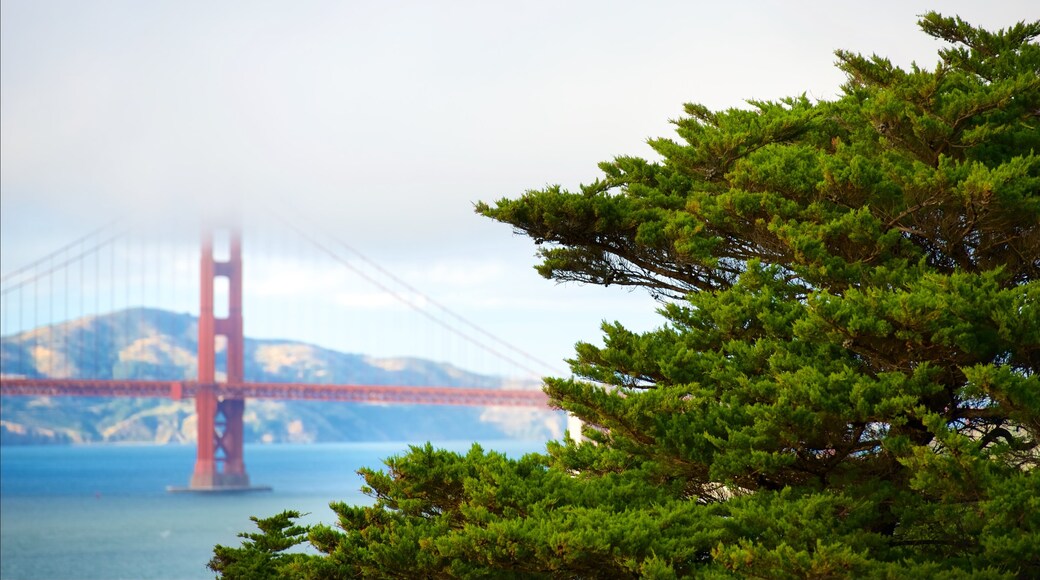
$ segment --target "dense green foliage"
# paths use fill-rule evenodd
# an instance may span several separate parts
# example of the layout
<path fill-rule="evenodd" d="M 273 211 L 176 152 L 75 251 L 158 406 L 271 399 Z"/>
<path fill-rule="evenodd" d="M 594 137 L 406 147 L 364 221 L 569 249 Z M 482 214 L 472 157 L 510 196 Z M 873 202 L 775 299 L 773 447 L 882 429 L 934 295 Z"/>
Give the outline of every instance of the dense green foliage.
<path fill-rule="evenodd" d="M 313 527 L 307 536 L 320 555 L 270 563 L 279 574 L 304 577 L 510 577 L 902 578 L 935 577 L 1023 578 L 1040 577 L 1040 251 L 1040 101 L 1040 22 L 989 32 L 931 13 L 920 22 L 924 32 L 948 42 L 935 68 L 902 70 L 884 59 L 838 51 L 838 66 L 848 74 L 840 99 L 815 103 L 803 97 L 717 112 L 692 104 L 676 125 L 679 139 L 650 141 L 661 162 L 625 157 L 601 165 L 605 177 L 572 193 L 555 186 L 477 208 L 545 245 L 540 273 L 555 280 L 646 287 L 662 299 L 663 327 L 641 335 L 607 323 L 604 345 L 579 344 L 572 366 L 577 378 L 546 380 L 553 402 L 584 420 L 587 443 L 550 443 L 546 453 L 513 460 L 475 448 L 464 456 L 423 447 L 388 461 L 388 471 L 363 471 L 375 503 L 367 508 L 334 504 L 340 528 Z M 248 545 L 239 552 L 220 547 L 213 567 L 229 578 L 258 556 Z"/>

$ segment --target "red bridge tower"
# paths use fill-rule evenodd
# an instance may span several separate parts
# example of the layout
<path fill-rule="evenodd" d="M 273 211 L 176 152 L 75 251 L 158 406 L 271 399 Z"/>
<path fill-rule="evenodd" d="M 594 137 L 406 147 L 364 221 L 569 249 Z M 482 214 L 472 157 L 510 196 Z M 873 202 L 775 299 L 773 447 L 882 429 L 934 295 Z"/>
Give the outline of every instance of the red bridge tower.
<path fill-rule="evenodd" d="M 217 261 L 214 256 L 213 230 L 207 229 L 202 233 L 200 273 L 200 312 L 198 326 L 198 376 L 199 388 L 195 398 L 197 417 L 197 456 L 189 491 L 237 491 L 270 489 L 266 487 L 252 487 L 245 469 L 243 451 L 243 419 L 245 399 L 240 397 L 218 396 L 214 389 L 218 381 L 216 363 L 217 339 L 222 336 L 225 341 L 226 367 L 225 375 L 220 382 L 236 384 L 244 382 L 244 344 L 242 306 L 242 277 L 241 238 L 239 232 L 233 229 L 228 231 L 229 255 L 226 261 Z M 222 277 L 228 280 L 227 318 L 215 318 L 214 297 L 215 279 Z"/>

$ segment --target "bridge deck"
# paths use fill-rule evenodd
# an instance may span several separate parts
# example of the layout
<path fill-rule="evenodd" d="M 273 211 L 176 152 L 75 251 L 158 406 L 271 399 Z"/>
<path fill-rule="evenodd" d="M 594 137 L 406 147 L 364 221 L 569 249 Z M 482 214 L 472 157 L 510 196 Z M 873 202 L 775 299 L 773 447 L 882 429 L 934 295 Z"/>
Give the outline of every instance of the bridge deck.
<path fill-rule="evenodd" d="M 382 404 L 422 404 L 476 406 L 502 406 L 548 408 L 548 397 L 540 390 L 516 390 L 454 387 L 382 385 L 227 382 L 201 383 L 194 381 L 40 379 L 12 378 L 0 378 L 0 396 L 64 396 L 188 398 L 203 390 L 212 390 L 218 397 L 296 400 L 316 400 Z"/>

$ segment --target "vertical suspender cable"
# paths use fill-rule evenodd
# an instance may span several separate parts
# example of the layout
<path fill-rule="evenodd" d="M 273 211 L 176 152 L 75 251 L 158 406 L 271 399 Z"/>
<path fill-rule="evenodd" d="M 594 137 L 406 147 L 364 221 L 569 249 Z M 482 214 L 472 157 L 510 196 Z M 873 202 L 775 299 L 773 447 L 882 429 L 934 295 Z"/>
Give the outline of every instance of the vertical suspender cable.
<path fill-rule="evenodd" d="M 53 353 L 52 349 L 53 337 L 53 273 L 47 274 L 47 298 L 45 306 L 47 313 L 46 338 L 41 340 L 43 343 L 42 351 L 46 365 L 46 376 L 51 378 L 53 371 Z M 48 260 L 48 271 L 53 270 L 52 260 Z"/>
<path fill-rule="evenodd" d="M 174 311 L 171 304 L 166 303 L 165 296 L 168 292 L 163 282 L 163 274 L 167 272 L 167 268 L 173 267 L 172 263 L 167 261 L 165 255 L 169 245 L 168 233 L 164 231 L 162 236 L 157 239 L 156 252 L 156 265 L 157 303 L 162 305 L 162 310 L 167 311 L 158 313 L 161 327 L 160 332 L 164 340 L 173 344 L 173 333 L 172 329 L 173 317 L 170 313 Z M 172 372 L 169 378 L 179 378 L 178 374 Z"/>
<path fill-rule="evenodd" d="M 116 341 L 116 332 L 112 324 L 114 322 L 116 298 L 115 277 L 115 244 L 113 244 L 110 250 L 110 260 L 108 277 L 108 281 L 110 293 L 110 306 L 107 318 L 106 331 L 106 335 L 112 344 L 108 347 L 114 350 Z M 112 378 L 112 368 L 106 365 L 103 378 Z"/>
<path fill-rule="evenodd" d="M 123 345 L 121 349 L 129 347 L 133 340 L 133 334 L 131 324 L 131 318 L 132 314 L 131 309 L 131 254 L 132 242 L 128 240 L 124 252 L 124 273 L 123 271 L 125 304 L 124 305 L 124 338 Z M 125 378 L 134 378 L 128 376 Z M 120 363 L 122 361 L 120 356 Z"/>
<path fill-rule="evenodd" d="M 72 330 L 73 326 L 69 324 L 70 310 L 69 302 L 70 298 L 69 293 L 72 265 L 70 264 L 64 268 L 62 296 L 63 306 L 62 321 L 62 349 L 63 355 L 61 372 L 64 377 L 71 377 L 71 368 L 70 368 L 73 344 L 70 334 Z M 66 251 L 65 259 L 68 260 Z"/>
<path fill-rule="evenodd" d="M 69 285 L 70 267 L 66 266 L 63 270 L 64 277 L 63 302 L 63 306 L 62 343 L 62 349 L 63 355 L 61 372 L 64 377 L 70 377 L 70 360 L 71 354 L 69 340 L 69 334 L 72 328 L 69 324 Z"/>
<path fill-rule="evenodd" d="M 16 353 L 18 352 L 17 343 L 13 340 L 15 337 L 9 330 L 11 325 L 10 318 L 12 311 L 10 308 L 10 304 L 11 300 L 8 294 L 3 295 L 4 300 L 3 323 L 3 336 L 9 337 Z M 17 372 L 17 364 L 12 370 L 12 363 L 17 363 L 17 358 L 14 358 L 14 360 L 8 359 L 3 372 L 10 373 Z"/>
<path fill-rule="evenodd" d="M 18 319 L 16 326 L 16 332 L 12 333 L 12 337 L 16 336 L 21 337 L 22 319 L 22 312 L 23 308 L 21 294 L 21 290 L 19 287 L 17 298 L 17 307 L 15 312 Z M 23 360 L 22 352 L 24 350 L 20 340 L 15 344 L 16 350 L 15 368 L 19 376 L 23 374 Z"/>
<path fill-rule="evenodd" d="M 84 296 L 87 291 L 87 287 L 85 279 L 85 267 L 87 258 L 84 256 L 79 263 L 79 282 L 78 287 L 79 305 L 77 315 L 77 319 L 81 320 L 85 318 L 84 303 Z M 82 359 L 83 341 L 83 334 L 84 325 L 77 325 L 76 356 L 71 362 L 77 369 L 77 374 L 81 376 L 83 371 L 79 363 Z"/>
<path fill-rule="evenodd" d="M 10 301 L 8 296 L 5 292 L 3 295 L 3 311 L 1 316 L 0 314 L 0 322 L 2 322 L 2 331 L 0 331 L 0 337 L 7 337 L 10 323 L 9 314 L 9 303 Z M 9 366 L 10 363 L 4 364 L 4 359 L 0 351 L 0 375 L 5 374 L 11 370 Z"/>
<path fill-rule="evenodd" d="M 119 364 L 121 358 L 119 355 L 122 349 L 122 344 L 125 339 L 126 329 L 125 320 L 121 321 L 125 314 L 125 306 L 121 301 L 121 295 L 124 295 L 123 289 L 116 287 L 119 285 L 121 276 L 117 270 L 123 263 L 122 256 L 116 256 L 119 249 L 114 249 L 113 256 L 113 269 L 111 282 L 113 286 L 113 304 L 112 315 L 114 352 L 116 356 L 111 362 L 111 373 L 115 373 L 117 369 L 121 372 Z M 119 378 L 125 378 L 120 374 Z"/>
<path fill-rule="evenodd" d="M 99 322 L 101 313 L 101 295 L 100 276 L 101 252 L 97 251 L 94 255 L 95 260 L 94 277 L 95 288 L 94 297 L 94 312 L 92 320 L 93 333 L 92 334 L 92 348 L 89 357 L 91 364 L 91 378 L 100 378 L 98 371 L 98 342 L 101 329 Z"/>
<path fill-rule="evenodd" d="M 164 340 L 162 329 L 162 313 L 160 312 L 161 288 L 160 283 L 161 237 L 157 237 L 153 240 L 152 253 L 153 275 L 152 288 L 154 294 L 151 301 L 153 309 L 152 316 L 152 330 L 160 341 Z"/>
<path fill-rule="evenodd" d="M 19 336 L 24 336 L 24 314 L 25 308 L 23 296 L 23 291 L 20 286 L 18 289 L 18 324 Z M 19 345 L 19 374 L 22 376 L 26 376 L 25 359 L 25 351 L 24 338 Z"/>
<path fill-rule="evenodd" d="M 9 337 L 13 339 L 14 337 L 10 335 L 9 329 L 10 325 L 10 314 L 11 312 L 9 308 L 10 302 L 10 298 L 6 292 L 3 296 L 4 303 L 2 319 L 3 325 L 2 337 Z M 6 364 L 3 369 L 0 369 L 0 374 L 12 373 L 11 364 L 12 360 L 8 359 Z M 12 345 L 17 346 L 16 344 L 12 339 Z"/>
<path fill-rule="evenodd" d="M 38 306 L 39 300 L 38 296 L 39 292 L 38 284 L 38 280 L 33 280 L 33 312 L 32 337 L 33 345 L 30 354 L 30 359 L 34 372 L 34 376 L 39 376 L 39 370 L 36 357 L 37 351 L 38 331 Z"/>
<path fill-rule="evenodd" d="M 90 378 L 94 379 L 99 378 L 97 374 L 97 367 L 98 341 L 100 330 L 99 320 L 100 314 L 100 297 L 101 293 L 100 282 L 100 273 L 101 251 L 94 252 L 94 271 L 93 275 L 94 283 L 94 301 L 93 314 L 91 320 L 91 327 L 92 329 L 90 351 L 85 360 L 90 361 L 91 367 Z"/>

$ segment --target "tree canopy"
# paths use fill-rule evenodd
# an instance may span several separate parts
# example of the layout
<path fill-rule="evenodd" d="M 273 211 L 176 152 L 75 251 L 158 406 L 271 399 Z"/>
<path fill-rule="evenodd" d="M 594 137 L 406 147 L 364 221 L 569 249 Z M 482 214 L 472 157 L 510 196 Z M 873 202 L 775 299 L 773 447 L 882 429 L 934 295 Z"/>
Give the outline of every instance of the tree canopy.
<path fill-rule="evenodd" d="M 219 548 L 211 566 L 228 578 L 253 561 L 288 577 L 708 578 L 941 577 L 1023 578 L 1040 576 L 1040 186 L 1040 22 L 1022 23 L 994 32 L 930 12 L 919 23 L 924 32 L 947 43 L 934 67 L 899 68 L 883 57 L 836 52 L 846 82 L 835 100 L 815 102 L 802 96 L 716 112 L 692 103 L 675 123 L 677 138 L 649 141 L 659 160 L 623 157 L 601 164 L 602 177 L 574 192 L 554 186 L 477 207 L 478 213 L 509 225 L 541 244 L 539 273 L 552 280 L 646 288 L 660 299 L 663 325 L 652 332 L 634 333 L 617 323 L 603 325 L 603 344 L 578 343 L 570 377 L 545 379 L 551 402 L 583 419 L 585 442 L 552 442 L 544 453 L 513 459 L 475 447 L 465 456 L 421 446 L 387 462 L 387 471 L 363 470 L 373 506 L 332 505 L 340 524 L 297 530 L 285 515 L 257 522 L 277 541 L 290 529 L 320 554 L 292 557 L 255 547 Z"/>

